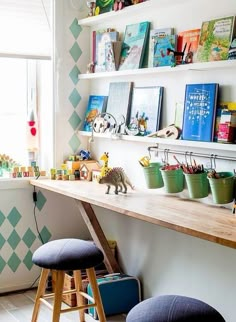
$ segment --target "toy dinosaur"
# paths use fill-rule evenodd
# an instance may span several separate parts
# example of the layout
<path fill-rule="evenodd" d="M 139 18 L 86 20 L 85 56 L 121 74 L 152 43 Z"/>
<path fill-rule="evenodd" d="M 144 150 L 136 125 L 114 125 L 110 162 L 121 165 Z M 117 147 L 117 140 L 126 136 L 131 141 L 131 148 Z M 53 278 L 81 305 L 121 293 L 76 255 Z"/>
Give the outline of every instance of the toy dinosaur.
<path fill-rule="evenodd" d="M 106 194 L 109 194 L 109 190 L 110 192 L 111 185 L 115 186 L 115 194 L 118 194 L 118 192 L 127 193 L 127 185 L 129 185 L 133 190 L 134 188 L 128 178 L 123 169 L 119 167 L 114 167 L 104 176 L 98 178 L 98 183 L 102 184 L 106 184 L 108 188 L 107 189 Z"/>

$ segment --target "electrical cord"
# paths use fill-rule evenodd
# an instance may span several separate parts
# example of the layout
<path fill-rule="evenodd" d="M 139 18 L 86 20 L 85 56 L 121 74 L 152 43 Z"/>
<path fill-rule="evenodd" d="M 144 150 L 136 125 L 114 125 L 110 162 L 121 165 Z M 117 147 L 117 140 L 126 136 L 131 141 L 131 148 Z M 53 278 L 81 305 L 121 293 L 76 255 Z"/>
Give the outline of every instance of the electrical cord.
<path fill-rule="evenodd" d="M 37 220 L 36 215 L 37 198 L 37 194 L 35 186 L 34 185 L 33 197 L 34 207 L 33 212 L 35 223 L 36 229 L 39 237 L 43 245 L 44 244 L 46 243 L 44 242 L 40 232 L 39 229 Z"/>

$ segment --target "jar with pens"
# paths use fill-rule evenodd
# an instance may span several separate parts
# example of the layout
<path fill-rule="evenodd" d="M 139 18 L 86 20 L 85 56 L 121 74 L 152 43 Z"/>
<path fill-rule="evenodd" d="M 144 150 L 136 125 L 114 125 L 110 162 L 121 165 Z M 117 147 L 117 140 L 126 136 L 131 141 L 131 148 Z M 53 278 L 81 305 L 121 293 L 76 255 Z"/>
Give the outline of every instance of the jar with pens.
<path fill-rule="evenodd" d="M 235 197 L 235 171 L 234 169 L 234 173 L 229 171 L 222 171 L 218 172 L 214 169 L 216 169 L 216 162 L 215 157 L 213 154 L 211 157 L 211 169 L 212 170 L 208 171 L 208 175 L 207 178 L 209 182 L 212 195 L 213 202 L 216 204 L 225 204 L 229 203 L 233 201 Z"/>
<path fill-rule="evenodd" d="M 188 190 L 189 198 L 194 199 L 198 199 L 207 197 L 209 193 L 209 184 L 207 178 L 207 172 L 204 168 L 203 164 L 197 164 L 196 160 L 192 158 L 192 153 L 190 152 L 186 152 L 185 155 L 185 163 L 181 163 L 176 157 L 174 154 L 175 159 L 179 165 L 183 172 Z M 189 156 L 189 161 L 188 158 L 188 154 Z"/>
<path fill-rule="evenodd" d="M 143 167 L 143 171 L 147 188 L 152 189 L 162 188 L 164 184 L 163 181 L 161 174 L 160 169 L 163 165 L 161 161 L 158 156 L 158 150 L 156 146 L 152 146 L 148 147 L 148 156 L 146 155 L 139 159 L 139 164 Z"/>
<path fill-rule="evenodd" d="M 168 193 L 178 193 L 183 191 L 184 189 L 184 180 L 183 171 L 178 162 L 174 164 L 170 164 L 169 161 L 168 155 L 169 151 L 170 150 L 166 149 L 164 151 L 164 164 L 162 168 L 160 169 L 164 184 L 165 191 Z"/>

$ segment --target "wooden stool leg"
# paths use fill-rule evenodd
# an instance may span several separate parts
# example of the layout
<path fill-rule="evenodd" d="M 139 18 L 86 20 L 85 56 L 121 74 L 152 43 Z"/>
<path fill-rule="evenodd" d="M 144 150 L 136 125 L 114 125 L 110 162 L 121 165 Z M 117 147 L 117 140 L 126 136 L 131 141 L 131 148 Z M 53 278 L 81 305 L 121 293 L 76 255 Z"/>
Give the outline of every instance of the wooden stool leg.
<path fill-rule="evenodd" d="M 62 299 L 62 295 L 64 284 L 65 271 L 57 271 L 56 274 L 56 281 L 54 298 L 53 313 L 53 322 L 59 322 L 60 318 L 61 309 Z"/>
<path fill-rule="evenodd" d="M 75 283 L 75 287 L 77 291 L 76 296 L 77 302 L 77 306 L 81 306 L 85 304 L 85 300 L 83 296 L 81 295 L 80 295 L 79 291 L 84 291 L 83 288 L 81 273 L 80 269 L 75 271 L 73 271 L 73 274 Z M 83 310 L 79 310 L 80 322 L 85 322 L 85 311 Z"/>
<path fill-rule="evenodd" d="M 96 276 L 94 268 L 88 268 L 90 269 L 86 269 L 86 270 L 91 287 L 93 293 L 93 297 L 95 301 L 96 305 L 97 315 L 98 313 L 99 322 L 106 322 L 106 319 L 104 311 L 100 293 L 97 283 Z"/>
<path fill-rule="evenodd" d="M 35 300 L 34 308 L 31 322 L 36 322 L 37 320 L 38 315 L 40 306 L 40 298 L 42 298 L 45 293 L 46 285 L 48 276 L 50 271 L 49 269 L 45 269 L 43 268 L 41 273 L 40 278 L 36 295 Z"/>

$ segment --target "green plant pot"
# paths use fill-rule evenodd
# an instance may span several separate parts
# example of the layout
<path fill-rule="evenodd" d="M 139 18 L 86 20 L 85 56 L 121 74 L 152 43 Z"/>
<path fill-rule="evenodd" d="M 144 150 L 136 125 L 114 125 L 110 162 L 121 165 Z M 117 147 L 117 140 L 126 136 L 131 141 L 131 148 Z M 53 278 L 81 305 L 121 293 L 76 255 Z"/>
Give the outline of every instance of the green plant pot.
<path fill-rule="evenodd" d="M 171 193 L 177 193 L 183 191 L 184 187 L 184 177 L 182 169 L 170 170 L 166 170 L 160 169 L 164 183 L 164 185 L 166 192 Z"/>
<path fill-rule="evenodd" d="M 143 167 L 143 170 L 147 187 L 147 188 L 152 189 L 164 187 L 162 186 L 164 185 L 160 171 L 160 169 L 163 165 L 160 163 L 156 162 L 154 163 L 149 163 L 151 164 L 147 167 Z"/>
<path fill-rule="evenodd" d="M 189 196 L 190 198 L 195 199 L 203 198 L 208 196 L 209 190 L 209 183 L 207 179 L 207 172 L 203 172 L 205 173 L 191 174 L 184 174 L 188 190 Z"/>
<path fill-rule="evenodd" d="M 208 178 L 214 203 L 219 204 L 224 204 L 232 202 L 234 198 L 235 194 L 235 178 L 233 173 L 231 172 L 219 172 L 220 178 Z"/>

